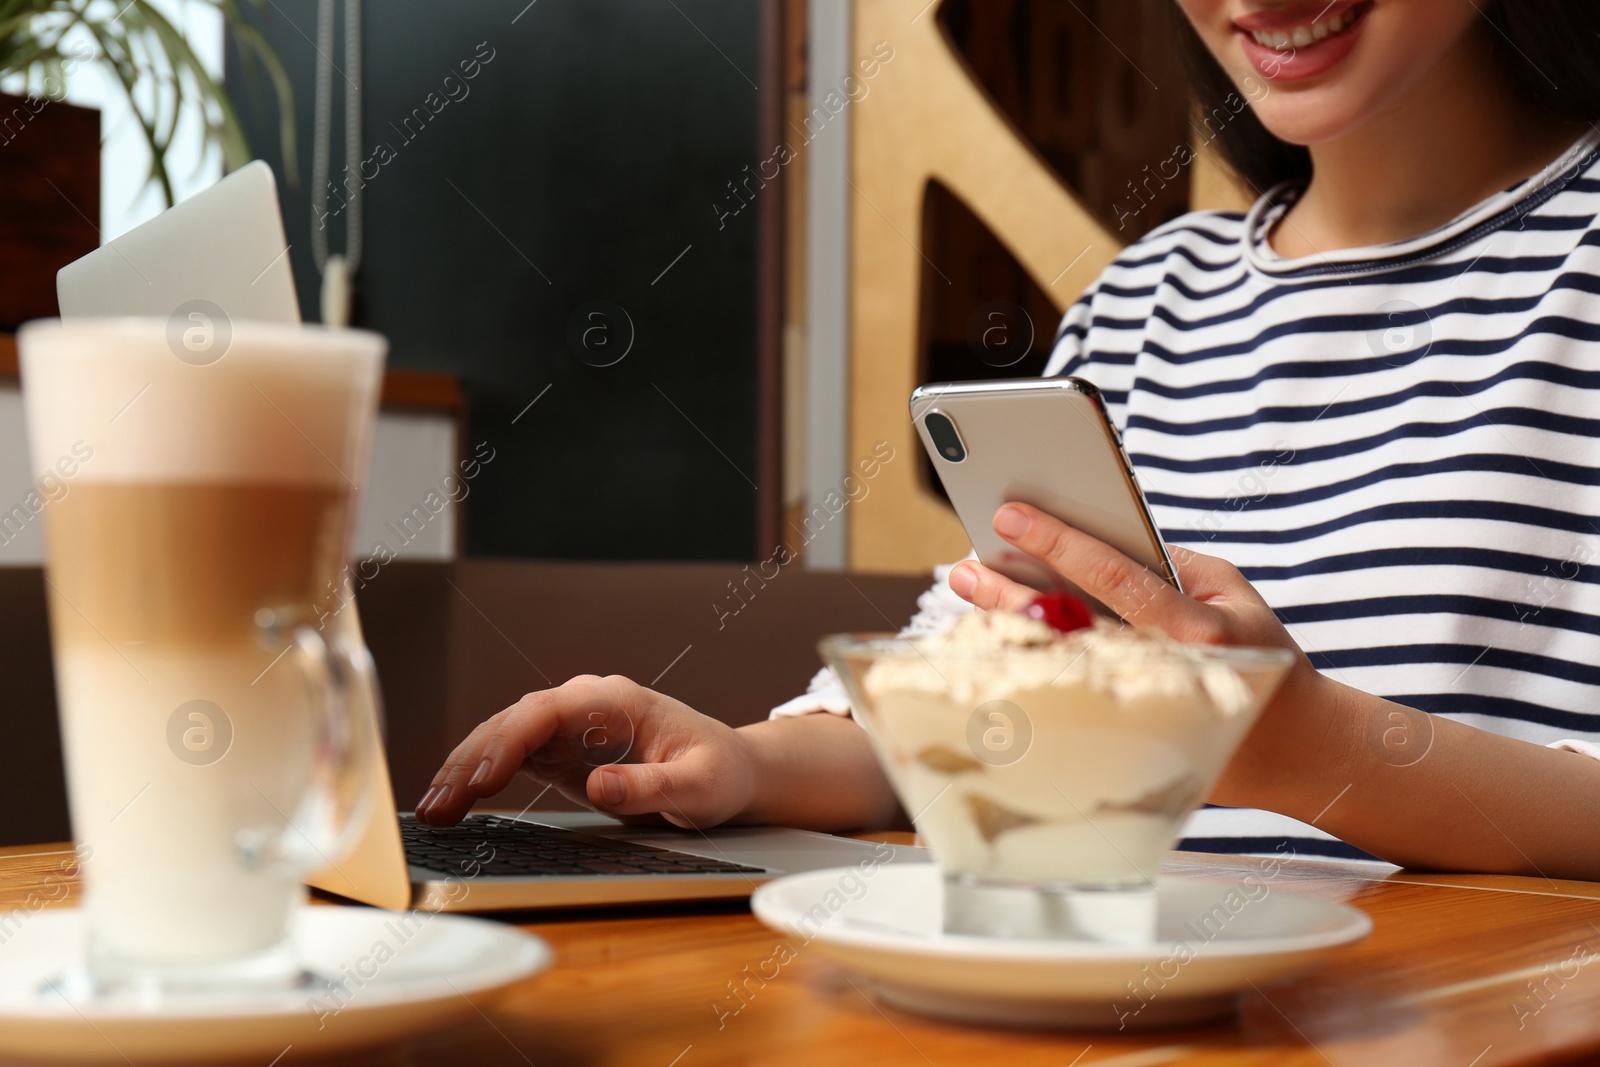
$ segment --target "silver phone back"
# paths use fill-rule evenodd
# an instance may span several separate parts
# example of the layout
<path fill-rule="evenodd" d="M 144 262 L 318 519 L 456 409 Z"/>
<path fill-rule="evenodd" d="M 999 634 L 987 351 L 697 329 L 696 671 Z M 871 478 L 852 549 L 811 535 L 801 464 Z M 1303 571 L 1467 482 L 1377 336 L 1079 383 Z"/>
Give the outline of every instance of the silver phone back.
<path fill-rule="evenodd" d="M 1113 546 L 1178 588 L 1177 575 L 1095 387 L 1077 378 L 1052 378 L 934 384 L 918 388 L 911 396 L 911 413 L 918 433 L 981 562 L 1017 581 L 1044 590 L 1073 586 L 1056 573 L 1014 548 L 993 531 L 992 516 L 1005 501 L 1028 503 Z M 935 410 L 952 420 L 965 446 L 966 458 L 954 463 L 941 454 L 931 438 L 924 417 Z"/>

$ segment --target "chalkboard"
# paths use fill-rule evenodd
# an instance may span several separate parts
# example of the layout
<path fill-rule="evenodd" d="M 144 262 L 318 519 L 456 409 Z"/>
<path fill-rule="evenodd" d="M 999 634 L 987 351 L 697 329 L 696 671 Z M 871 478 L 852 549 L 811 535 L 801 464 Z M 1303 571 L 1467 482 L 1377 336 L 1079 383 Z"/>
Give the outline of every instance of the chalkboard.
<path fill-rule="evenodd" d="M 518 0 L 441 4 L 427 0 L 368 0 L 363 11 L 362 166 L 345 177 L 342 93 L 335 94 L 327 224 L 334 251 L 344 248 L 343 182 L 362 184 L 364 239 L 353 320 L 390 338 L 390 366 L 455 372 L 470 402 L 465 452 L 482 459 L 463 503 L 468 555 L 637 559 L 750 559 L 756 555 L 760 442 L 777 431 L 762 417 L 760 275 L 764 237 L 758 211 L 727 212 L 731 183 L 744 183 L 748 199 L 770 192 L 745 181 L 760 152 L 761 116 L 777 109 L 781 85 L 762 42 L 771 4 L 718 0 Z M 295 86 L 299 181 L 285 181 L 276 109 L 229 48 L 227 76 L 255 151 L 278 171 L 291 256 L 305 318 L 317 319 L 320 285 L 312 258 L 310 189 L 317 26 L 315 0 L 278 0 L 248 11 L 283 59 Z M 339 87 L 345 63 L 342 28 L 331 54 Z"/>

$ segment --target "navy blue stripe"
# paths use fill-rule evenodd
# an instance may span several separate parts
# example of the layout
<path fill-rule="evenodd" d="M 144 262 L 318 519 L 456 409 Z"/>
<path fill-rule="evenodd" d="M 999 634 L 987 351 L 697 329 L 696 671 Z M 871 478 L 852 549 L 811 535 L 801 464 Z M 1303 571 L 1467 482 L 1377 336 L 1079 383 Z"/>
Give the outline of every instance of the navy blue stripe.
<path fill-rule="evenodd" d="M 1166 287 L 1194 302 L 1200 303 L 1227 293 L 1244 285 L 1249 279 L 1249 275 L 1242 273 L 1213 290 L 1194 290 L 1178 275 L 1170 273 L 1147 285 L 1133 286 L 1124 286 L 1102 281 L 1095 288 L 1095 294 L 1124 299 L 1146 299 L 1154 297 Z"/>
<path fill-rule="evenodd" d="M 1243 415 L 1179 423 L 1144 415 L 1133 416 L 1128 424 L 1171 436 L 1195 436 L 1267 424 L 1310 422 L 1325 417 L 1338 418 L 1386 409 L 1422 397 L 1477 395 L 1509 381 L 1538 381 L 1586 390 L 1600 390 L 1600 372 L 1538 360 L 1521 360 L 1485 378 L 1469 381 L 1422 381 L 1393 392 L 1349 401 L 1304 405 L 1282 405 L 1259 408 Z M 1143 388 L 1146 384 L 1142 378 L 1136 385 Z"/>
<path fill-rule="evenodd" d="M 1184 837 L 1175 848 L 1182 851 L 1228 854 L 1261 853 L 1272 854 L 1284 859 L 1296 856 L 1313 856 L 1353 860 L 1378 860 L 1375 856 L 1342 841 L 1300 837 L 1243 836 L 1239 837 Z"/>
<path fill-rule="evenodd" d="M 1215 272 L 1238 267 L 1241 262 L 1241 256 L 1237 254 L 1224 261 L 1214 262 L 1203 259 L 1183 245 L 1179 244 L 1169 249 L 1155 251 L 1148 255 L 1136 258 L 1120 258 L 1113 263 L 1111 269 L 1135 270 L 1176 257 L 1184 259 L 1197 269 L 1208 272 Z M 1145 246 L 1142 242 L 1130 247 L 1129 252 L 1143 250 Z"/>
<path fill-rule="evenodd" d="M 1511 502 L 1487 500 L 1428 500 L 1395 502 L 1365 508 L 1321 522 L 1299 527 L 1278 529 L 1239 529 L 1231 527 L 1228 509 L 1216 509 L 1222 514 L 1214 529 L 1203 524 L 1186 530 L 1166 530 L 1168 540 L 1175 543 L 1264 544 L 1292 544 L 1306 541 L 1338 531 L 1375 523 L 1411 520 L 1475 520 L 1513 523 L 1541 528 L 1600 535 L 1600 527 L 1587 517 L 1553 509 Z"/>
<path fill-rule="evenodd" d="M 1391 442 L 1447 438 L 1485 424 L 1492 426 L 1519 426 L 1574 436 L 1587 442 L 1600 434 L 1600 420 L 1517 407 L 1490 409 L 1453 422 L 1412 422 L 1365 437 L 1294 450 L 1294 463 L 1309 463 L 1350 456 L 1373 450 Z M 1143 452 L 1129 453 L 1135 467 L 1185 472 L 1235 471 L 1269 462 L 1280 462 L 1281 451 L 1257 450 L 1243 455 L 1182 459 Z M 1536 473 L 1539 469 L 1535 461 L 1529 458 L 1528 462 Z"/>
<path fill-rule="evenodd" d="M 1600 740 L 1600 715 L 1552 708 L 1514 699 L 1469 693 L 1448 693 L 1444 694 L 1420 694 L 1388 697 L 1393 701 L 1431 714 L 1448 715 L 1476 715 L 1518 721 L 1548 727 L 1584 739 Z"/>
<path fill-rule="evenodd" d="M 1091 353 L 1081 353 L 1076 357 L 1080 370 L 1084 363 L 1091 363 L 1097 366 L 1132 366 L 1140 353 L 1136 351 L 1117 351 L 1097 350 Z"/>
<path fill-rule="evenodd" d="M 1228 216 L 1213 212 L 1196 212 L 1182 216 L 1154 230 L 1141 240 L 1148 242 L 1154 242 L 1174 234 L 1193 234 L 1219 246 L 1237 245 L 1241 241 L 1242 231 L 1237 223 L 1244 221 L 1242 215 L 1234 216 L 1235 225 L 1231 233 L 1219 233 L 1197 224 L 1197 220 L 1204 218 L 1226 218 Z"/>
<path fill-rule="evenodd" d="M 1106 332 L 1142 333 L 1147 321 L 1147 317 L 1123 318 L 1116 318 L 1102 314 L 1094 315 L 1088 325 L 1091 330 Z"/>
<path fill-rule="evenodd" d="M 1096 296 L 1108 296 L 1129 299 L 1136 299 L 1154 296 L 1160 283 L 1153 283 L 1149 285 L 1124 287 L 1108 283 L 1099 283 L 1094 290 Z M 1237 285 L 1237 281 L 1231 284 Z"/>
<path fill-rule="evenodd" d="M 1242 272 L 1236 277 L 1222 283 L 1213 289 L 1204 289 L 1190 285 L 1191 280 L 1183 278 L 1177 273 L 1169 270 L 1153 288 L 1168 287 L 1193 303 L 1201 304 L 1227 294 L 1251 281 L 1253 276 L 1246 272 Z M 1212 281 L 1216 279 L 1208 277 L 1203 279 L 1194 279 L 1194 281 Z M 1257 278 L 1255 288 L 1261 289 Z"/>
<path fill-rule="evenodd" d="M 1072 376 L 1084 366 L 1089 360 L 1087 356 L 1081 353 L 1072 356 L 1057 374 L 1059 376 Z"/>
<path fill-rule="evenodd" d="M 1593 487 L 1600 484 L 1600 469 L 1540 458 L 1536 474 L 1530 467 L 1528 460 L 1519 455 L 1474 453 L 1447 457 L 1433 461 L 1390 465 L 1362 475 L 1321 486 L 1294 491 L 1275 490 L 1258 499 L 1245 492 L 1236 500 L 1190 496 L 1147 490 L 1146 497 L 1150 503 L 1178 509 L 1205 513 L 1294 507 L 1306 503 L 1335 498 L 1373 485 L 1414 478 L 1461 472 L 1501 473 L 1544 478 L 1568 484 Z M 1276 460 L 1279 465 L 1292 462 L 1292 454 L 1286 447 L 1276 455 L 1291 454 L 1291 458 Z M 1269 477 L 1274 473 L 1270 464 L 1262 477 Z"/>
<path fill-rule="evenodd" d="M 1252 582 L 1281 581 L 1314 575 L 1339 574 L 1386 567 L 1467 567 L 1534 575 L 1547 575 L 1551 560 L 1543 556 L 1477 547 L 1428 545 L 1388 548 L 1330 555 L 1296 564 L 1271 566 L 1240 566 L 1241 573 Z M 1570 580 L 1590 584 L 1600 584 L 1600 565 L 1582 564 L 1571 568 L 1574 572 Z"/>
<path fill-rule="evenodd" d="M 1430 283 L 1443 282 L 1459 283 L 1461 279 L 1475 275 L 1547 275 L 1564 267 L 1578 247 L 1600 246 L 1600 231 L 1588 231 L 1576 243 L 1574 249 L 1545 255 L 1499 256 L 1482 255 L 1440 262 L 1427 262 L 1385 274 L 1354 277 L 1318 277 L 1294 281 L 1273 279 L 1264 284 L 1256 277 L 1256 294 L 1245 308 L 1257 311 L 1280 299 L 1301 295 L 1313 295 L 1322 289 L 1336 289 L 1345 295 L 1368 288 L 1390 291 L 1399 288 L 1421 289 Z M 1128 289 L 1129 295 L 1153 294 L 1161 284 L 1168 284 L 1195 303 L 1202 303 L 1231 291 L 1253 276 L 1245 273 L 1215 289 L 1192 288 L 1169 269 L 1167 275 L 1151 286 Z"/>
<path fill-rule="evenodd" d="M 1260 368 L 1246 377 L 1207 381 L 1192 385 L 1173 385 L 1141 378 L 1139 388 L 1166 399 L 1184 399 L 1247 392 L 1266 382 L 1283 379 L 1308 380 L 1378 374 L 1413 361 L 1411 353 L 1341 360 L 1283 361 L 1261 365 L 1262 360 L 1255 361 Z M 1490 342 L 1471 342 L 1460 340 L 1433 343 L 1426 354 L 1442 356 L 1459 355 L 1482 357 L 1507 351 L 1536 333 L 1555 333 L 1564 336 L 1566 332 L 1532 328 L 1545 324 L 1547 320 L 1540 320 L 1523 333 L 1513 337 Z M 1153 342 L 1144 341 L 1144 349 L 1158 356 L 1172 354 Z M 1112 365 L 1133 362 L 1129 359 L 1106 359 Z M 1103 357 L 1096 351 L 1095 358 L 1099 362 Z"/>
<path fill-rule="evenodd" d="M 1275 607 L 1275 615 L 1289 626 L 1343 620 L 1360 620 L 1401 615 L 1465 616 L 1600 636 L 1600 616 L 1548 605 L 1528 604 L 1462 594 L 1417 594 Z M 1552 572 L 1547 579 L 1559 583 L 1560 576 Z"/>
<path fill-rule="evenodd" d="M 1323 377 L 1333 373 L 1347 373 L 1358 368 L 1376 370 L 1406 365 L 1428 355 L 1487 356 L 1507 351 L 1531 336 L 1554 336 L 1583 341 L 1600 341 L 1600 325 L 1558 315 L 1538 317 L 1525 325 L 1519 333 L 1504 337 L 1435 339 L 1424 347 L 1403 352 L 1376 354 L 1370 359 L 1346 361 L 1280 363 L 1272 365 L 1273 377 L 1300 376 L 1309 372 Z M 1142 350 L 1165 363 L 1182 366 L 1242 355 L 1258 355 L 1265 344 L 1280 338 L 1301 338 L 1308 333 L 1319 332 L 1317 326 L 1321 323 L 1349 316 L 1330 316 L 1278 323 L 1267 327 L 1251 339 L 1179 353 L 1145 336 Z M 1120 321 L 1097 316 L 1090 322 L 1091 329 L 1105 329 L 1107 323 Z M 1209 383 L 1200 387 L 1210 391 L 1214 386 Z"/>
<path fill-rule="evenodd" d="M 1600 292 L 1600 278 L 1581 272 L 1567 271 L 1540 285 L 1536 293 L 1496 298 L 1457 296 L 1435 305 L 1390 312 L 1371 311 L 1361 314 L 1297 317 L 1292 325 L 1297 333 L 1342 332 L 1362 332 L 1399 326 L 1414 326 L 1451 314 L 1474 315 L 1494 315 L 1525 312 L 1536 307 L 1551 293 L 1569 290 L 1593 295 Z M 1266 289 L 1245 305 L 1219 313 L 1188 320 L 1166 306 L 1156 305 L 1151 315 L 1180 330 L 1198 330 L 1250 319 L 1266 305 L 1298 294 L 1303 287 L 1282 286 Z"/>
<path fill-rule="evenodd" d="M 1594 221 L 1594 214 L 1577 216 L 1533 215 L 1526 216 L 1519 225 L 1519 229 L 1530 231 L 1559 232 L 1582 230 L 1591 226 Z"/>
<path fill-rule="evenodd" d="M 1459 381 L 1423 381 L 1394 392 L 1349 401 L 1318 405 L 1286 405 L 1260 408 L 1248 415 L 1190 423 L 1172 423 L 1142 415 L 1135 424 L 1173 435 L 1198 435 L 1274 422 L 1310 422 L 1326 416 L 1337 418 L 1388 409 L 1414 399 L 1426 397 L 1477 395 L 1509 382 L 1532 381 L 1591 391 L 1600 390 L 1600 372 L 1541 360 L 1520 360 L 1482 379 Z"/>
<path fill-rule="evenodd" d="M 1312 651 L 1306 653 L 1318 670 L 1383 666 L 1427 666 L 1441 664 L 1459 664 L 1485 668 L 1497 668 L 1542 676 L 1591 687 L 1600 685 L 1600 667 L 1533 653 L 1500 648 L 1451 643 L 1426 643 L 1422 644 L 1389 644 L 1371 647 Z M 1600 729 L 1600 716 L 1590 716 L 1591 729 Z"/>
<path fill-rule="evenodd" d="M 1191 288 L 1180 276 L 1170 273 L 1162 278 L 1158 286 L 1152 288 L 1152 294 L 1158 287 L 1167 287 L 1187 299 L 1198 304 L 1217 298 L 1243 286 L 1250 278 L 1249 274 L 1241 272 L 1239 276 L 1211 290 L 1200 290 Z"/>
<path fill-rule="evenodd" d="M 1575 244 L 1573 249 L 1543 254 L 1527 254 L 1512 256 L 1465 256 L 1457 260 L 1442 259 L 1437 262 L 1419 262 L 1380 276 L 1344 280 L 1334 279 L 1328 284 L 1381 284 L 1387 286 L 1409 286 L 1415 283 L 1453 280 L 1475 274 L 1510 275 L 1515 274 L 1548 273 L 1562 267 L 1578 247 L 1600 245 L 1600 232 L 1591 230 L 1584 233 Z"/>

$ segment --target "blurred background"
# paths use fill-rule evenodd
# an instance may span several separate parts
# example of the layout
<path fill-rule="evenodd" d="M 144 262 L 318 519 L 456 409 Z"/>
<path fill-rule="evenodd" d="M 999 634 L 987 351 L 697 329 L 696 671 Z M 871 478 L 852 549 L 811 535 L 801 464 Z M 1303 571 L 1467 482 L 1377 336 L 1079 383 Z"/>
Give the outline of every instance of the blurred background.
<path fill-rule="evenodd" d="M 214 4 L 173 0 L 156 4 L 230 96 L 250 152 L 274 166 L 304 317 L 320 317 L 314 230 L 337 252 L 360 229 L 353 321 L 390 337 L 392 368 L 431 374 L 409 380 L 413 427 L 389 419 L 358 554 L 451 467 L 441 452 L 494 452 L 462 504 L 395 549 L 402 557 L 763 560 L 782 543 L 816 567 L 853 566 L 850 529 L 873 515 L 811 515 L 877 439 L 852 441 L 849 359 L 912 360 L 911 382 L 1039 373 L 1062 307 L 1118 247 L 1190 206 L 1195 167 L 1162 166 L 1196 131 L 1160 7 L 1112 0 L 858 0 L 478 0 L 441 9 L 423 0 L 384 0 L 362 12 L 354 67 L 341 3 L 326 56 L 318 55 L 318 0 L 243 3 L 239 14 L 279 58 L 290 87 L 293 137 L 283 139 L 280 101 L 259 62 L 246 62 Z M 89 60 L 67 76 L 65 101 L 30 116 L 19 98 L 4 98 L 0 168 L 8 208 L 0 242 L 7 277 L 27 276 L 34 305 L 6 307 L 1 325 L 53 313 L 52 267 L 120 234 L 164 207 L 143 135 L 107 65 Z M 1063 218 L 1053 202 L 1034 205 L 1032 226 L 1081 231 L 1093 248 L 1062 278 L 1032 275 L 1013 250 L 1031 234 L 994 231 L 981 208 L 986 188 L 956 188 L 927 149 L 962 126 L 945 120 L 971 100 L 988 106 L 996 124 L 965 147 L 1001 197 L 1021 191 L 1006 135 L 1081 205 L 1086 218 Z M 852 246 L 887 240 L 917 255 L 911 347 L 892 356 L 850 351 L 850 303 L 874 297 L 850 271 Z M 224 161 L 191 96 L 166 155 L 178 200 L 219 178 Z M 854 175 L 852 156 L 875 119 L 895 141 L 896 173 Z M 907 230 L 867 187 L 890 181 L 920 208 Z M 936 496 L 919 455 L 901 455 L 885 476 Z M 930 557 L 911 545 L 899 560 L 869 550 L 873 569 L 924 570 Z M 318 215 L 312 215 L 317 141 L 330 160 Z M 7 563 L 37 557 L 36 537 L 0 546 Z M 15 397 L 0 422 L 16 457 Z M 330 90 L 319 125 L 317 77 L 323 59 Z M 26 486 L 25 470 L 11 462 L 3 488 Z M 344 121 L 352 97 L 361 120 L 353 142 Z M 27 92 L 16 72 L 0 87 Z"/>
<path fill-rule="evenodd" d="M 397 791 L 410 789 L 461 730 L 521 692 L 580 668 L 671 675 L 663 686 L 732 721 L 751 719 L 805 684 L 818 632 L 902 624 L 932 565 L 962 556 L 968 545 L 917 444 L 905 407 L 911 388 L 928 381 L 1039 374 L 1063 311 L 1123 246 L 1194 206 L 1240 207 L 1246 200 L 1205 149 L 1230 105 L 1191 98 L 1177 63 L 1166 0 L 478 0 L 463 2 L 316 0 L 27 0 L 0 35 L 0 550 L 12 719 L 37 748 L 46 793 L 58 787 L 36 521 L 15 507 L 31 489 L 11 332 L 24 320 L 55 315 L 54 271 L 255 157 L 273 165 L 303 317 L 320 320 L 323 257 L 344 252 L 354 260 L 352 323 L 387 335 L 391 357 L 373 466 L 351 555 L 396 557 L 361 601 L 390 702 Z M 477 476 L 442 491 L 463 458 L 480 460 Z M 9 837 L 65 832 L 37 819 Z"/>

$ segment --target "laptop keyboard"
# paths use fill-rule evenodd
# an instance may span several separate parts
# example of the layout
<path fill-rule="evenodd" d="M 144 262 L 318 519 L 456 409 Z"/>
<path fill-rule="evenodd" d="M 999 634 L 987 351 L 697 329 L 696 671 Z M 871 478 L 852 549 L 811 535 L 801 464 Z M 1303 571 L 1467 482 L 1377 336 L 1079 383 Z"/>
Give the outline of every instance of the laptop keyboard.
<path fill-rule="evenodd" d="M 520 877 L 568 877 L 632 875 L 766 874 L 762 868 L 746 866 L 560 828 L 543 826 L 490 815 L 471 815 L 455 826 L 441 827 L 420 823 L 409 815 L 401 817 L 400 823 L 407 860 L 415 866 L 446 873 Z"/>

